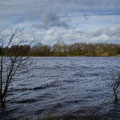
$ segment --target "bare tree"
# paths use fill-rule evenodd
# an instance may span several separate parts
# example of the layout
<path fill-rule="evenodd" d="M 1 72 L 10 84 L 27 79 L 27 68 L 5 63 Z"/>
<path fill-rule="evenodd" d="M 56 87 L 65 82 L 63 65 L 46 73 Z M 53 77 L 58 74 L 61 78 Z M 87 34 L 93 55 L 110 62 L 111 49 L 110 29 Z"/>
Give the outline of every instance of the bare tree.
<path fill-rule="evenodd" d="M 118 89 L 120 85 L 120 74 L 119 72 L 116 79 L 116 77 L 112 75 L 113 82 L 112 85 L 113 93 L 114 95 L 114 99 L 115 103 L 118 103 Z"/>
<path fill-rule="evenodd" d="M 3 48 L 8 48 L 15 44 L 15 42 L 18 37 L 23 30 L 24 29 L 17 29 L 19 28 L 15 29 L 9 34 L 4 34 L 3 36 L 2 32 L 4 31 L 0 31 L 0 53 L 1 51 L 0 60 L 0 103 L 1 105 L 5 105 L 6 98 L 9 86 L 11 82 L 14 78 L 14 77 L 17 73 L 18 71 L 22 71 L 22 66 L 24 66 L 25 65 L 27 60 L 28 60 L 28 57 L 24 57 L 19 55 L 17 52 L 13 55 L 10 50 L 9 52 L 8 50 L 8 54 L 9 55 L 5 56 L 5 49 Z M 23 42 L 19 42 L 20 45 Z"/>

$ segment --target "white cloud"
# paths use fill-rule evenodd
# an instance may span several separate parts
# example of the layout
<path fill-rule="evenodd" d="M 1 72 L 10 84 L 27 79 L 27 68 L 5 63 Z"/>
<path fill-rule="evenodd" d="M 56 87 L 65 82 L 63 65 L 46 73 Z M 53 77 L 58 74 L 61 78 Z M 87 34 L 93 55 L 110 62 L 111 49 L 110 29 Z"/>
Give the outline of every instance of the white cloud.
<path fill-rule="evenodd" d="M 59 41 L 63 41 L 67 44 L 69 44 L 79 42 L 97 43 L 99 42 L 108 43 L 119 43 L 120 41 L 120 27 L 114 27 L 98 28 L 94 29 L 90 31 L 82 31 L 77 28 L 68 29 L 55 27 L 52 27 L 48 29 L 32 30 L 26 30 L 23 35 L 24 37 L 22 38 L 29 40 L 27 41 L 35 39 L 35 42 L 39 42 L 38 43 L 42 42 L 44 44 L 52 44 L 50 45 L 54 44 Z"/>

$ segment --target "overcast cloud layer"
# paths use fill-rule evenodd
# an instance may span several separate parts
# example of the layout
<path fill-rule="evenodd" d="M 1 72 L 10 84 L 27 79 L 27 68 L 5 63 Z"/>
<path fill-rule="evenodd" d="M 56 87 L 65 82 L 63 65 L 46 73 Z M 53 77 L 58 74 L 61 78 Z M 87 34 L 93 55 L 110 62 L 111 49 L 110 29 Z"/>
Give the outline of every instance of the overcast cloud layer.
<path fill-rule="evenodd" d="M 29 40 L 29 41 L 33 39 L 37 42 L 41 42 L 45 44 L 53 44 L 61 40 L 68 44 L 72 43 L 81 42 L 92 42 L 97 43 L 95 42 L 114 43 L 120 43 L 120 0 L 0 0 L 0 26 L 1 28 L 6 27 L 4 28 L 13 27 L 23 27 L 25 28 L 24 33 L 22 36 L 22 38 Z"/>

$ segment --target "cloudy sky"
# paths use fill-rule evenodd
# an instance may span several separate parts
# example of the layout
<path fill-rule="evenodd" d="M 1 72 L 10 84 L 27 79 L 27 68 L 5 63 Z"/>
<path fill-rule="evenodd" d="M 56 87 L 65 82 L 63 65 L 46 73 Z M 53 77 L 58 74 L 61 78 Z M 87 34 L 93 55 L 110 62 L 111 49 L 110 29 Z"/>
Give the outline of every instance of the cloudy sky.
<path fill-rule="evenodd" d="M 0 0 L 0 28 L 5 28 L 7 29 L 12 27 L 16 28 L 17 27 L 21 27 L 25 28 L 23 33 L 21 37 L 29 41 L 34 40 L 37 42 L 41 42 L 45 44 L 51 44 L 51 45 L 57 42 L 58 41 L 63 41 L 67 44 L 76 43 L 76 42 L 101 43 L 120 43 L 120 0 Z"/>

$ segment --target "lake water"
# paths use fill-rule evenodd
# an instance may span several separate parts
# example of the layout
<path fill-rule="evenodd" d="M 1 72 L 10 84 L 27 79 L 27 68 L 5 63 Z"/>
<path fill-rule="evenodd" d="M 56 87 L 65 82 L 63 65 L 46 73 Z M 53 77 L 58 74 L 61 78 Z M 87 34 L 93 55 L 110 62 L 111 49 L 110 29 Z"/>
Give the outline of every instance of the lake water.
<path fill-rule="evenodd" d="M 51 112 L 55 113 L 55 115 L 60 116 L 60 115 L 64 116 L 68 116 L 74 119 L 78 115 L 79 110 L 83 114 L 91 112 L 95 110 L 103 116 L 106 114 L 108 114 L 109 119 L 120 120 L 120 102 L 116 106 L 113 101 L 113 94 L 112 89 L 110 86 L 112 81 L 111 79 L 114 74 L 120 71 L 120 57 L 35 57 L 31 58 L 32 64 L 25 67 L 29 70 L 27 73 L 19 75 L 17 77 L 11 84 L 9 90 L 7 98 L 6 106 L 4 109 L 0 109 L 0 120 L 17 119 L 17 120 L 21 118 L 27 119 L 31 118 L 31 119 L 35 120 L 39 117 L 39 118 L 43 118 L 47 114 Z"/>

